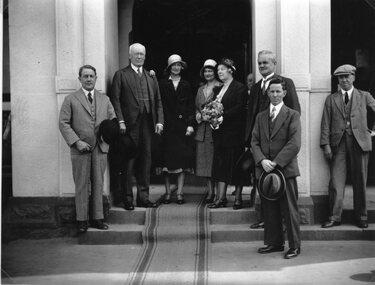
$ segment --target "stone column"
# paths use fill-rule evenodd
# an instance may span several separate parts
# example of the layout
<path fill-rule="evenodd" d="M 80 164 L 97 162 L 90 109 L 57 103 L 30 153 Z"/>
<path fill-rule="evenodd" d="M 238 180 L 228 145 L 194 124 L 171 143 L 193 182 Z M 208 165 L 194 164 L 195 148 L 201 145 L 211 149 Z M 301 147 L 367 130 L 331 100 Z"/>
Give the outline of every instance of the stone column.
<path fill-rule="evenodd" d="M 326 0 L 322 0 L 318 1 L 310 0 L 310 62 L 311 84 L 309 109 L 310 133 L 310 183 L 311 195 L 325 195 L 328 193 L 329 173 L 329 168 L 327 163 L 320 148 L 320 125 L 325 99 L 331 92 L 331 8 L 330 1 Z"/>

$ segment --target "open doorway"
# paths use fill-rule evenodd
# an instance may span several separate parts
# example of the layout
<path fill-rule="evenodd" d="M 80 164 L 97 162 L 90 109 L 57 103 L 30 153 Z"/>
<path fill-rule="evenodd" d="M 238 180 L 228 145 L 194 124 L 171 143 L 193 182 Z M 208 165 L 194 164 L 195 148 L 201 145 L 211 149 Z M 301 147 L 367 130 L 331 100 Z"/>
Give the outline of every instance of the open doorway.
<path fill-rule="evenodd" d="M 228 57 L 234 59 L 238 71 L 235 78 L 244 83 L 246 75 L 251 69 L 251 23 L 250 0 L 158 0 L 135 0 L 133 11 L 133 27 L 130 42 L 141 42 L 146 46 L 147 50 L 146 68 L 156 70 L 158 78 L 162 78 L 164 69 L 167 64 L 167 58 L 172 54 L 176 53 L 182 56 L 183 60 L 187 62 L 188 68 L 185 73 L 187 78 L 191 83 L 194 89 L 200 84 L 199 71 L 205 59 L 211 58 L 217 60 L 223 57 Z"/>
<path fill-rule="evenodd" d="M 331 0 L 331 4 L 332 50 L 331 54 L 332 62 L 332 73 L 339 66 L 343 64 L 350 64 L 357 67 L 356 79 L 354 83 L 355 87 L 365 91 L 369 91 L 375 98 L 375 1 L 371 0 Z M 368 172 L 368 184 L 375 185 L 375 151 L 371 151 Z M 369 127 L 372 126 L 375 120 L 375 115 L 369 111 L 368 120 Z M 337 90 L 338 83 L 336 78 L 332 78 L 332 93 Z M 375 147 L 375 141 L 373 138 L 373 150 Z"/>

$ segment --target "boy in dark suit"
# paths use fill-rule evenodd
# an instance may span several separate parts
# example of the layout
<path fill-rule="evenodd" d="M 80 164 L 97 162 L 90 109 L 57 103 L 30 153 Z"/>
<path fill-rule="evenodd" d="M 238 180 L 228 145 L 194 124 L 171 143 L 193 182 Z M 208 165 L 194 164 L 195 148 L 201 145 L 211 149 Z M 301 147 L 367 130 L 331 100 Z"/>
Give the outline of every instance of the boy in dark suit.
<path fill-rule="evenodd" d="M 263 172 L 269 173 L 275 169 L 279 169 L 285 177 L 286 183 L 286 189 L 284 194 L 278 201 L 269 201 L 262 198 L 262 203 L 264 207 L 264 216 L 265 222 L 264 229 L 264 242 L 266 246 L 259 249 L 258 253 L 268 253 L 284 250 L 284 237 L 282 228 L 282 217 L 284 217 L 288 236 L 288 240 L 290 248 L 284 257 L 287 259 L 294 258 L 300 254 L 300 239 L 299 216 L 297 201 L 298 191 L 296 177 L 300 175 L 297 160 L 297 155 L 301 146 L 301 127 L 300 116 L 298 112 L 288 107 L 284 104 L 283 99 L 286 95 L 286 87 L 285 83 L 281 78 L 271 79 L 267 92 L 270 102 L 269 108 L 257 115 L 252 135 L 251 145 L 256 166 L 256 178 L 258 180 Z"/>

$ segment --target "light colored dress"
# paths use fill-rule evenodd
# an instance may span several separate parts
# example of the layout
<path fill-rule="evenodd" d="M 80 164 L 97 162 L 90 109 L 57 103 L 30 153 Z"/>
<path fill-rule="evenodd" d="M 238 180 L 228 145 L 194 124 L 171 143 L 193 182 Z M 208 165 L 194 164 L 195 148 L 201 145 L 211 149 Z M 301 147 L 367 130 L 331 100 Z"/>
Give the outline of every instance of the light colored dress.
<path fill-rule="evenodd" d="M 204 177 L 211 177 L 212 172 L 213 154 L 214 149 L 213 147 L 212 130 L 208 122 L 205 122 L 200 119 L 200 116 L 202 108 L 206 103 L 212 100 L 213 96 L 213 88 L 210 88 L 206 83 L 198 89 L 196 98 L 195 102 L 196 112 L 196 118 L 198 124 L 195 137 L 196 143 L 196 175 Z M 213 87 L 218 87 L 222 84 L 216 81 Z"/>

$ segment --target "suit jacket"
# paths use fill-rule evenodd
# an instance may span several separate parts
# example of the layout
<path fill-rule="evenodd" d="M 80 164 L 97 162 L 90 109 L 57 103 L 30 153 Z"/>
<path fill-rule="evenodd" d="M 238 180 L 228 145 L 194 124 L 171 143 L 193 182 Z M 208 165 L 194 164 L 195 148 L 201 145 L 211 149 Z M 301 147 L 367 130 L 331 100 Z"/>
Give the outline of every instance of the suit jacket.
<path fill-rule="evenodd" d="M 321 147 L 329 145 L 333 148 L 338 146 L 345 131 L 346 126 L 342 93 L 340 91 L 330 95 L 326 98 L 321 124 L 321 134 L 320 143 Z M 352 95 L 352 106 L 351 110 L 350 121 L 354 137 L 364 152 L 372 150 L 372 145 L 370 133 L 368 129 L 367 118 L 367 108 L 372 109 L 375 113 L 375 100 L 370 93 L 354 88 Z M 373 130 L 375 130 L 375 124 L 374 122 Z"/>
<path fill-rule="evenodd" d="M 247 89 L 245 85 L 235 80 L 233 80 L 228 87 L 228 88 L 222 98 L 221 102 L 224 108 L 223 118 L 223 122 L 217 130 L 213 130 L 213 134 L 214 144 L 215 147 L 228 147 L 243 146 L 244 142 L 243 140 L 245 129 L 245 112 L 247 93 Z M 214 89 L 214 100 L 221 90 L 222 86 Z"/>
<path fill-rule="evenodd" d="M 134 71 L 130 65 L 116 72 L 113 78 L 112 84 L 111 99 L 113 105 L 119 121 L 124 121 L 127 128 L 132 129 L 136 122 L 140 114 L 140 109 L 137 97 L 137 86 L 134 77 Z M 150 76 L 147 70 L 143 69 L 147 82 L 150 100 L 152 117 L 154 126 L 158 123 L 164 124 L 163 110 L 161 100 L 158 84 L 156 79 Z"/>
<path fill-rule="evenodd" d="M 246 120 L 245 141 L 247 146 L 250 146 L 252 132 L 257 114 L 262 111 L 259 105 L 261 96 L 263 96 L 261 86 L 263 80 L 259 80 L 256 84 L 253 85 L 250 92 L 250 96 L 248 100 L 248 107 Z M 286 89 L 287 93 L 283 100 L 284 104 L 290 108 L 295 110 L 301 113 L 301 110 L 295 86 L 292 80 L 288 78 L 275 74 L 270 80 L 277 78 L 281 78 L 286 84 Z M 269 99 L 267 95 L 265 95 L 268 104 L 266 104 L 268 109 L 270 103 Z"/>
<path fill-rule="evenodd" d="M 79 140 L 85 141 L 93 147 L 98 143 L 102 152 L 107 153 L 109 148 L 108 144 L 104 142 L 99 142 L 97 139 L 97 133 L 101 122 L 106 119 L 112 119 L 116 117 L 113 107 L 108 97 L 95 90 L 94 91 L 94 97 L 96 110 L 95 111 L 95 117 L 92 115 L 88 101 L 82 89 L 80 89 L 75 92 L 65 97 L 65 98 L 60 111 L 59 122 L 59 128 L 62 135 L 71 149 L 71 153 L 79 153 L 75 147 L 70 147 Z"/>
<path fill-rule="evenodd" d="M 275 162 L 286 178 L 292 178 L 300 175 L 297 160 L 297 155 L 301 146 L 301 129 L 300 114 L 296 111 L 288 107 L 284 104 L 275 120 L 275 124 L 271 136 L 269 130 L 269 109 L 259 113 L 256 119 L 252 134 L 251 146 L 252 148 L 254 160 L 256 164 L 256 177 L 258 179 L 263 171 L 261 164 L 262 159 L 268 159 Z"/>

